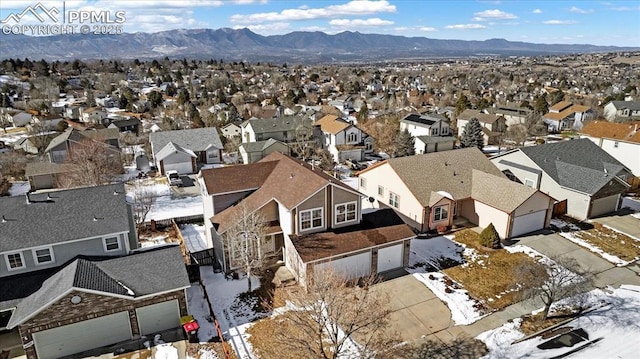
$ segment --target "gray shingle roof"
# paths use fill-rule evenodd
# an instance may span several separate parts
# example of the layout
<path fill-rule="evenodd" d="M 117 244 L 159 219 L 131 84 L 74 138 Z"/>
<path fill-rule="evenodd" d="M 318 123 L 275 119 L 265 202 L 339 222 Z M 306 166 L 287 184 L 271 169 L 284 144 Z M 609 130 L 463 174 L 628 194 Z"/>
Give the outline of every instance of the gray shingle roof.
<path fill-rule="evenodd" d="M 519 184 L 503 177 L 499 177 L 473 169 L 472 172 L 472 188 L 471 195 L 473 199 L 500 210 L 509 214 L 516 210 L 520 205 L 537 192 L 536 189 Z"/>
<path fill-rule="evenodd" d="M 561 186 L 592 195 L 596 193 L 615 176 L 628 172 L 622 163 L 617 160 L 588 139 L 576 139 L 534 146 L 519 148 L 526 155 L 556 182 Z"/>
<path fill-rule="evenodd" d="M 293 131 L 303 124 L 311 125 L 311 120 L 307 120 L 300 117 L 291 116 L 287 117 L 273 118 L 255 119 L 251 119 L 247 121 L 251 126 L 254 132 L 257 133 Z"/>
<path fill-rule="evenodd" d="M 422 206 L 428 206 L 432 192 L 444 191 L 450 194 L 457 200 L 471 197 L 472 181 L 472 170 L 476 169 L 500 177 L 505 178 L 504 174 L 477 148 L 466 148 L 447 151 L 390 159 L 386 161 L 403 181 Z"/>
<path fill-rule="evenodd" d="M 45 281 L 40 289 L 23 300 L 18 305 L 8 324 L 9 329 L 21 324 L 31 316 L 45 308 L 53 298 L 58 298 L 72 290 L 88 290 L 100 292 L 106 295 L 115 295 L 136 298 L 174 290 L 179 290 L 189 286 L 189 281 L 179 246 L 175 245 L 139 252 L 130 255 L 101 261 L 93 261 L 81 258 L 75 260 Z M 162 275 L 158 275 L 157 267 L 162 265 Z"/>
<path fill-rule="evenodd" d="M 440 114 L 426 114 L 422 115 L 414 114 L 409 114 L 404 117 L 401 121 L 406 122 L 410 122 L 429 126 L 433 125 L 436 121 L 442 121 L 446 122 L 448 121 L 446 117 Z"/>
<path fill-rule="evenodd" d="M 246 143 L 242 143 L 241 145 L 246 151 L 250 153 L 253 152 L 259 152 L 263 151 L 275 143 L 281 142 L 277 140 L 270 138 L 270 139 L 263 141 L 259 141 Z"/>
<path fill-rule="evenodd" d="M 123 183 L 103 186 L 79 188 L 36 194 L 28 194 L 31 203 L 27 203 L 27 196 L 0 198 L 0 218 L 5 218 L 0 223 L 0 252 L 65 242 L 71 240 L 97 237 L 113 233 L 130 231 L 129 222 L 130 212 L 125 199 L 125 192 Z"/>
<path fill-rule="evenodd" d="M 216 128 L 212 127 L 208 127 L 206 128 L 202 128 L 168 131 L 154 132 L 150 134 L 150 141 L 153 145 L 154 151 L 159 151 L 165 147 L 170 141 L 186 149 L 196 152 L 204 151 L 213 146 L 217 148 L 222 148 L 223 146 Z"/>
<path fill-rule="evenodd" d="M 53 138 L 45 150 L 44 153 L 48 152 L 52 149 L 65 142 L 69 140 L 78 142 L 87 139 L 101 138 L 103 140 L 110 140 L 119 138 L 119 133 L 118 129 L 105 129 L 87 130 L 81 131 L 74 128 L 70 127 L 57 137 Z"/>
<path fill-rule="evenodd" d="M 611 101 L 616 109 L 620 110 L 621 109 L 626 109 L 624 108 L 634 111 L 639 111 L 640 109 L 640 101 Z"/>
<path fill-rule="evenodd" d="M 169 142 L 156 153 L 155 156 L 156 160 L 162 160 L 174 153 L 184 153 L 192 157 L 197 157 L 193 151 L 182 147 L 172 142 Z"/>

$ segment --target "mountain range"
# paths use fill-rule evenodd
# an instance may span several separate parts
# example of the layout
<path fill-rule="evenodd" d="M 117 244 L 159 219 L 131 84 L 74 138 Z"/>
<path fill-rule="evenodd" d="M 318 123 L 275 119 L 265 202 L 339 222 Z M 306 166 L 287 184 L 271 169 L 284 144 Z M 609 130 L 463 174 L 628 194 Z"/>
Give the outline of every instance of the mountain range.
<path fill-rule="evenodd" d="M 116 35 L 60 35 L 50 36 L 0 35 L 0 58 L 28 58 L 33 60 L 108 59 L 114 58 L 129 59 L 144 59 L 168 57 L 179 58 L 221 59 L 237 61 L 283 61 L 307 63 L 320 62 L 354 62 L 433 58 L 443 58 L 498 55 L 496 56 L 513 56 L 558 55 L 574 53 L 610 52 L 621 51 L 638 51 L 638 47 L 599 46 L 584 44 L 540 44 L 493 39 L 481 41 L 449 40 L 362 33 L 348 31 L 331 35 L 321 32 L 292 32 L 287 34 L 265 36 L 257 34 L 248 29 L 221 29 L 207 29 L 171 30 L 153 33 L 127 33 Z"/>

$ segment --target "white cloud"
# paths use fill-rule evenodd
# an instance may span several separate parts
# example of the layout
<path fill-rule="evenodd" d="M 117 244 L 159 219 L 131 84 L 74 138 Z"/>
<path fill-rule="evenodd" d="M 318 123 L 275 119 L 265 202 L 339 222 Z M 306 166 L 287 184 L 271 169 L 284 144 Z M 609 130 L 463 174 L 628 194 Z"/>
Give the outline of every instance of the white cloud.
<path fill-rule="evenodd" d="M 573 20 L 546 20 L 548 21 L 544 21 L 543 24 L 552 25 L 567 25 L 576 24 L 577 22 Z"/>
<path fill-rule="evenodd" d="M 535 9 L 531 12 L 535 14 L 540 14 L 544 12 L 540 9 L 538 8 Z"/>
<path fill-rule="evenodd" d="M 479 24 L 456 24 L 454 25 L 448 25 L 444 27 L 447 29 L 454 29 L 458 30 L 473 29 L 484 29 L 487 27 L 486 26 Z"/>
<path fill-rule="evenodd" d="M 640 11 L 640 5 L 633 7 L 628 6 L 610 7 L 609 9 L 613 11 L 625 12 L 629 12 Z"/>
<path fill-rule="evenodd" d="M 402 26 L 400 27 L 395 27 L 393 30 L 397 32 L 435 32 L 438 30 L 434 27 L 424 26 L 412 27 Z"/>
<path fill-rule="evenodd" d="M 396 7 L 385 0 L 375 1 L 365 0 L 359 1 L 351 1 L 347 3 L 338 5 L 331 5 L 320 8 L 304 8 L 286 9 L 279 12 L 257 13 L 245 15 L 241 14 L 232 15 L 230 19 L 233 23 L 248 24 L 252 24 L 275 21 L 286 21 L 307 20 L 323 18 L 336 18 L 342 16 L 365 15 L 379 13 L 391 13 L 396 11 Z"/>
<path fill-rule="evenodd" d="M 334 19 L 328 22 L 330 26 L 343 28 L 362 27 L 368 27 L 387 26 L 395 24 L 393 21 L 385 20 L 378 18 L 371 18 L 367 19 Z"/>
<path fill-rule="evenodd" d="M 516 15 L 502 11 L 497 9 L 487 10 L 480 12 L 475 13 L 473 19 L 475 21 L 501 20 L 510 19 L 515 19 L 519 18 Z"/>
<path fill-rule="evenodd" d="M 592 9 L 582 9 L 574 6 L 568 9 L 569 12 L 581 14 L 589 14 L 594 12 L 594 10 Z"/>
<path fill-rule="evenodd" d="M 433 32 L 437 31 L 437 29 L 433 27 L 419 27 L 418 30 L 424 32 Z"/>

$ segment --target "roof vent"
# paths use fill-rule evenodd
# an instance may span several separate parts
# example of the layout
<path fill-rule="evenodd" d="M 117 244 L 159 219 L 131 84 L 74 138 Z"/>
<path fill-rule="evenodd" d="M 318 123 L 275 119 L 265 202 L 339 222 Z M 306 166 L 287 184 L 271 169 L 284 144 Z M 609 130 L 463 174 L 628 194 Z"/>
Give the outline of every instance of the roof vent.
<path fill-rule="evenodd" d="M 293 179 L 294 178 L 294 174 L 292 172 L 290 175 L 290 179 Z"/>
<path fill-rule="evenodd" d="M 2 218 L 1 223 L 6 223 L 7 221 L 7 220 L 3 214 Z"/>
<path fill-rule="evenodd" d="M 120 193 L 116 190 L 114 190 L 113 193 L 114 196 L 119 194 Z"/>
<path fill-rule="evenodd" d="M 50 194 L 47 194 L 47 201 L 52 201 L 53 199 Z"/>

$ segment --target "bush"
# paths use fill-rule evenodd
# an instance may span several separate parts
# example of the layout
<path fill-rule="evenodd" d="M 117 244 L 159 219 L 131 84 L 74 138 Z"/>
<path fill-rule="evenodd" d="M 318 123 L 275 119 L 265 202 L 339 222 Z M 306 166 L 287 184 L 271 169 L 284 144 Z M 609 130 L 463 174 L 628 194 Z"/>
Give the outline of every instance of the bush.
<path fill-rule="evenodd" d="M 496 230 L 493 224 L 491 223 L 480 233 L 480 244 L 486 247 L 490 248 L 497 249 L 501 248 L 499 235 Z"/>

